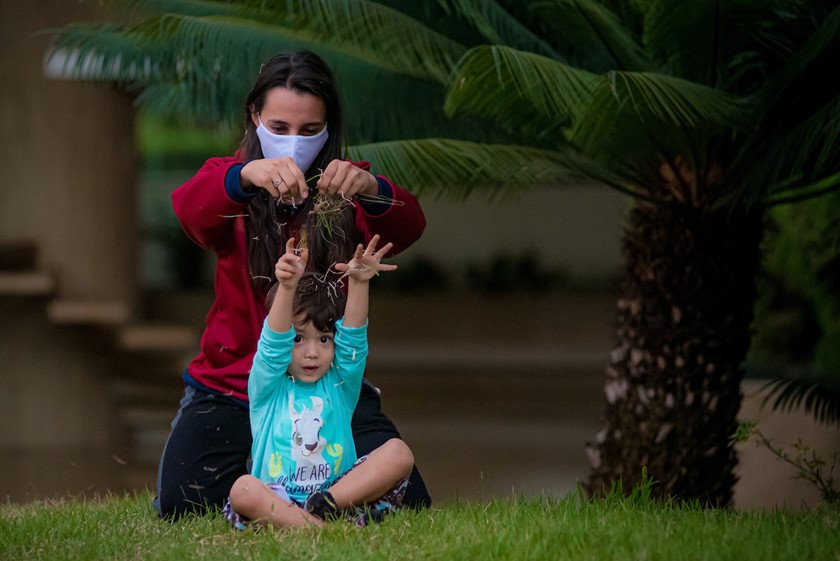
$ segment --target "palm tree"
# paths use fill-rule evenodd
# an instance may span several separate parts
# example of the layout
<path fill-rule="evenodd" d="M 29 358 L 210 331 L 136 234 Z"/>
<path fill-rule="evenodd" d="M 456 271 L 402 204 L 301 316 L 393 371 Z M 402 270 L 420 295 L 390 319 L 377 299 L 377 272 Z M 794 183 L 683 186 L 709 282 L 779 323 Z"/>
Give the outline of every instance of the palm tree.
<path fill-rule="evenodd" d="M 770 205 L 818 194 L 838 186 L 838 116 L 840 101 L 836 87 L 821 87 L 818 77 L 840 46 L 840 10 L 829 4 L 730 2 L 643 2 L 638 35 L 610 26 L 609 15 L 587 2 L 544 3 L 543 21 L 561 21 L 558 5 L 577 11 L 587 22 L 600 21 L 598 36 L 609 53 L 627 53 L 611 58 L 615 69 L 594 76 L 541 56 L 500 47 L 476 47 L 461 60 L 447 102 L 449 108 L 478 111 L 513 105 L 509 91 L 516 91 L 544 120 L 559 114 L 552 123 L 565 130 L 564 138 L 589 161 L 581 166 L 635 196 L 624 235 L 624 273 L 618 305 L 617 340 L 608 371 L 604 425 L 588 447 L 592 468 L 588 487 L 601 493 L 619 479 L 629 484 L 639 483 L 645 466 L 664 494 L 713 505 L 731 504 L 737 454 L 727 441 L 737 427 L 744 359 L 748 349 L 764 213 Z M 494 100 L 487 100 L 490 80 L 502 82 Z M 578 78 L 585 92 L 574 91 L 564 73 Z M 645 46 L 623 50 L 620 44 Z"/>
<path fill-rule="evenodd" d="M 624 272 L 617 318 L 617 341 L 608 369 L 604 425 L 588 446 L 592 467 L 588 488 L 597 495 L 619 480 L 628 486 L 639 482 L 646 467 L 659 493 L 713 505 L 730 505 L 737 457 L 729 442 L 741 401 L 742 364 L 748 348 L 765 211 L 772 205 L 818 195 L 840 186 L 840 97 L 826 76 L 840 49 L 840 11 L 833 2 L 797 0 L 710 0 L 691 2 L 676 0 L 559 0 L 525 3 L 508 0 L 446 0 L 412 3 L 356 1 L 226 2 L 162 1 L 130 2 L 142 17 L 139 24 L 66 28 L 58 35 L 58 46 L 82 63 L 99 62 L 95 76 L 118 80 L 140 92 L 137 102 L 151 108 L 213 119 L 234 114 L 249 72 L 269 53 L 293 46 L 312 46 L 329 58 L 344 83 L 376 103 L 378 129 L 355 123 L 360 133 L 349 153 L 378 162 L 378 167 L 414 191 L 464 196 L 477 189 L 514 190 L 589 176 L 633 197 L 624 235 Z"/>

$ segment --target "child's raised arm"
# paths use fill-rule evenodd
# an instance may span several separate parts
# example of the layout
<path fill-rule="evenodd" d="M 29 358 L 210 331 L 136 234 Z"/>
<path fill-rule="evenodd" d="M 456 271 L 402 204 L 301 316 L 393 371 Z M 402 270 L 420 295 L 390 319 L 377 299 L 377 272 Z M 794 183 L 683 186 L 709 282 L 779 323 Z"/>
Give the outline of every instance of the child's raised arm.
<path fill-rule="evenodd" d="M 286 244 L 286 251 L 278 260 L 275 266 L 275 276 L 278 282 L 277 289 L 268 314 L 268 325 L 273 331 L 280 332 L 288 331 L 292 326 L 294 299 L 295 291 L 298 283 L 304 272 L 307 260 L 307 250 L 295 250 L 295 238 L 290 238 Z"/>
<path fill-rule="evenodd" d="M 392 271 L 397 269 L 397 265 L 383 264 L 380 260 L 391 250 L 393 245 L 389 242 L 377 251 L 376 246 L 379 241 L 379 235 L 374 235 L 366 248 L 359 244 L 352 260 L 345 264 L 340 263 L 335 266 L 338 271 L 345 271 L 350 280 L 343 322 L 346 327 L 363 327 L 367 321 L 369 305 L 369 280 L 378 275 L 380 271 Z"/>

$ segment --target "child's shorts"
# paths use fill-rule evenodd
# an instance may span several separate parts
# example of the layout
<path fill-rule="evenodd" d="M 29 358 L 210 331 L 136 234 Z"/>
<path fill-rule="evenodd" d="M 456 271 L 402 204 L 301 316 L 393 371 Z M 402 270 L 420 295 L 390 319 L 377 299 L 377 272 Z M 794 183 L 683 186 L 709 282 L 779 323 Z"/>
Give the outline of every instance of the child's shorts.
<path fill-rule="evenodd" d="M 341 517 L 360 526 L 364 526 L 381 521 L 384 516 L 398 510 L 402 507 L 405 493 L 408 483 L 408 477 L 398 481 L 395 486 L 384 495 L 375 501 L 359 507 L 345 509 L 342 513 Z M 224 507 L 224 515 L 234 529 L 241 530 L 247 529 L 248 520 L 237 513 L 232 507 L 229 498 Z M 278 483 L 267 483 L 268 487 L 283 500 L 303 508 L 304 504 L 289 497 L 282 485 Z M 362 456 L 355 462 L 351 468 L 337 477 L 333 485 L 343 478 L 344 476 L 366 460 L 368 456 Z"/>

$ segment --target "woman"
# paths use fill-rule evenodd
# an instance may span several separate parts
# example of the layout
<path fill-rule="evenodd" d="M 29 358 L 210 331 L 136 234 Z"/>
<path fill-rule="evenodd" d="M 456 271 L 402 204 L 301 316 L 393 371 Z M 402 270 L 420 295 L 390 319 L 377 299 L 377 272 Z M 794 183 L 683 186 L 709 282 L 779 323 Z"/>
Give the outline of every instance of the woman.
<path fill-rule="evenodd" d="M 340 101 L 331 71 L 320 57 L 306 50 L 274 57 L 264 64 L 245 104 L 245 133 L 235 157 L 210 158 L 189 181 L 172 192 L 173 207 L 185 232 L 195 243 L 216 253 L 215 300 L 207 316 L 199 354 L 184 371 L 185 392 L 161 457 L 155 505 L 161 516 L 169 518 L 224 504 L 233 482 L 248 471 L 247 465 L 251 444 L 247 397 L 247 381 L 262 323 L 268 311 L 264 302 L 276 262 L 290 236 L 303 241 L 309 253 L 308 270 L 325 271 L 334 263 L 349 261 L 358 242 L 367 244 L 375 233 L 393 245 L 392 256 L 418 240 L 426 223 L 417 199 L 381 176 L 372 175 L 368 162 L 354 163 L 341 159 L 343 124 Z M 400 434 L 382 411 L 377 389 L 365 380 L 351 426 L 359 457 Z M 430 497 L 416 468 L 410 476 L 405 505 L 417 507 L 430 505 Z M 312 211 L 326 200 L 353 201 L 326 215 Z"/>

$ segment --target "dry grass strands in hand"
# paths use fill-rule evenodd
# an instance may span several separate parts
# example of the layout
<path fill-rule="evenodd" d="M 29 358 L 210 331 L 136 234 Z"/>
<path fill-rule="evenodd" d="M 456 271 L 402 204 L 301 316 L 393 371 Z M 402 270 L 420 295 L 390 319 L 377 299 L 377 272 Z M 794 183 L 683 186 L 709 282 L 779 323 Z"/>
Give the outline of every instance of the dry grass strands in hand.
<path fill-rule="evenodd" d="M 392 206 L 404 206 L 404 202 L 380 195 L 368 195 L 360 194 L 355 197 L 361 201 L 374 203 L 385 204 Z"/>
<path fill-rule="evenodd" d="M 308 213 L 314 216 L 317 225 L 325 230 L 331 238 L 333 234 L 333 226 L 335 217 L 339 216 L 349 206 L 354 206 L 353 200 L 342 195 L 336 195 L 330 196 L 319 193 L 314 196 L 312 210 Z M 404 202 L 380 195 L 369 195 L 359 194 L 354 197 L 360 201 L 398 206 L 402 206 Z"/>
<path fill-rule="evenodd" d="M 333 236 L 333 227 L 335 219 L 341 215 L 347 208 L 353 204 L 351 200 L 340 196 L 329 196 L 317 193 L 314 198 L 312 204 L 312 208 L 309 213 L 316 221 L 317 227 L 323 229 L 329 237 Z"/>

